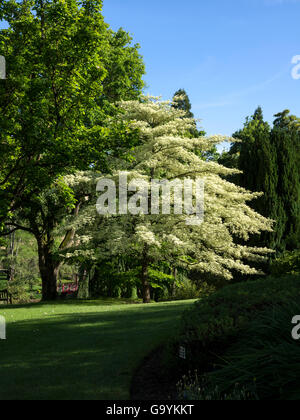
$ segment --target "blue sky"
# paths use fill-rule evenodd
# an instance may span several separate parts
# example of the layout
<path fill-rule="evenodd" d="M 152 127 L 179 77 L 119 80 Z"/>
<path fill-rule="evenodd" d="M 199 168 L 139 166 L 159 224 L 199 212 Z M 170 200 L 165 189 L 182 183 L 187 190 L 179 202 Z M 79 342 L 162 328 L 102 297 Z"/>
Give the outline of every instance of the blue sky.
<path fill-rule="evenodd" d="M 190 96 L 195 116 L 202 119 L 202 125 L 209 134 L 222 134 L 229 135 L 242 126 L 246 116 L 252 114 L 259 104 L 263 107 L 266 120 L 272 122 L 274 114 L 287 108 L 300 117 L 300 80 L 294 80 L 291 75 L 293 56 L 300 55 L 300 1 L 296 0 L 153 0 L 104 0 L 103 13 L 107 22 L 114 29 L 121 27 L 133 34 L 134 41 L 140 43 L 146 66 L 147 73 L 145 77 L 148 86 L 147 93 L 161 95 L 168 100 L 178 88 L 185 88 Z"/>

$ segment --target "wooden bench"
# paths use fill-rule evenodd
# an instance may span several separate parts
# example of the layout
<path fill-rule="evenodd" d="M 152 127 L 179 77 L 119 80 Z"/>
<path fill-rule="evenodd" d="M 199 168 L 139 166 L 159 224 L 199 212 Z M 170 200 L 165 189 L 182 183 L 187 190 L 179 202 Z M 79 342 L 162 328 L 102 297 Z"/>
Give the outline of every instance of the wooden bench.
<path fill-rule="evenodd" d="M 12 304 L 12 295 L 7 291 L 9 290 L 3 290 L 1 291 L 0 292 L 0 302 L 6 302 L 8 304 Z"/>

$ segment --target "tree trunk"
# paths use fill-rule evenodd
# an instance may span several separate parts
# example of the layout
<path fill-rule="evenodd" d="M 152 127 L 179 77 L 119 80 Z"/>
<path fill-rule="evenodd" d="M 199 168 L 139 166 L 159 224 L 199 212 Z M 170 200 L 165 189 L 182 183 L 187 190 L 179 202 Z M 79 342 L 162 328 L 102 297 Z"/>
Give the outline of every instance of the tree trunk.
<path fill-rule="evenodd" d="M 151 290 L 150 288 L 148 271 L 149 267 L 149 260 L 147 254 L 147 249 L 145 249 L 143 255 L 142 267 L 141 278 L 142 283 L 143 299 L 143 303 L 147 304 L 152 302 L 151 301 Z"/>
<path fill-rule="evenodd" d="M 172 287 L 172 298 L 175 298 L 176 297 L 176 293 L 177 285 L 176 286 L 177 278 L 177 268 L 175 268 L 173 269 L 173 273 L 174 281 Z"/>
<path fill-rule="evenodd" d="M 61 267 L 61 262 L 57 259 L 53 253 L 54 242 L 53 231 L 55 226 L 48 221 L 44 230 L 45 233 L 41 234 L 36 228 L 33 232 L 36 238 L 38 244 L 39 266 L 42 282 L 42 295 L 43 301 L 54 301 L 57 297 L 57 287 L 60 265 Z M 70 228 L 67 232 L 59 248 L 61 250 L 67 249 L 73 242 L 75 234 L 75 230 Z M 74 216 L 78 216 L 80 206 L 80 202 L 78 202 L 74 210 Z"/>
<path fill-rule="evenodd" d="M 60 264 L 59 262 L 55 261 L 55 259 L 48 244 L 40 240 L 38 241 L 39 266 L 42 282 L 42 301 L 51 301 L 56 300 L 57 296 L 57 281 L 59 272 Z"/>
<path fill-rule="evenodd" d="M 80 272 L 79 281 L 78 298 L 81 299 L 89 299 L 89 274 L 86 269 L 81 269 Z"/>

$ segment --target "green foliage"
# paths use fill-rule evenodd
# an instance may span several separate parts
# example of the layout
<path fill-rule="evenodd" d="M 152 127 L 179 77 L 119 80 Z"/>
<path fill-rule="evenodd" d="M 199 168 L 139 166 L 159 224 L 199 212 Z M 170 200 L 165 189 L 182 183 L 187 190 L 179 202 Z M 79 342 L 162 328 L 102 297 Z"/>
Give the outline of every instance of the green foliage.
<path fill-rule="evenodd" d="M 178 89 L 180 90 L 176 91 L 173 97 L 172 103 L 172 107 L 175 109 L 185 112 L 185 118 L 190 118 L 194 119 L 194 115 L 192 112 L 192 105 L 190 101 L 189 97 L 187 93 L 184 89 Z M 202 130 L 198 130 L 197 125 L 197 120 L 195 120 L 194 127 L 189 130 L 190 135 L 194 137 L 198 137 L 205 136 L 206 132 Z"/>
<path fill-rule="evenodd" d="M 233 179 L 239 185 L 251 191 L 263 192 L 265 194 L 251 202 L 251 207 L 261 214 L 277 221 L 276 231 L 280 231 L 279 224 L 279 203 L 276 189 L 278 182 L 278 173 L 275 148 L 271 140 L 271 133 L 269 125 L 263 119 L 262 109 L 259 107 L 251 118 L 247 118 L 246 122 L 243 129 L 235 133 L 233 137 L 241 141 L 232 145 L 229 155 L 232 159 L 227 159 L 230 167 L 237 167 L 242 173 Z M 260 237 L 256 237 L 251 241 L 256 245 L 260 245 L 275 248 L 279 246 L 280 238 L 275 238 L 276 234 L 273 232 L 263 233 Z M 226 158 L 223 163 L 226 164 Z"/>
<path fill-rule="evenodd" d="M 120 297 L 129 298 L 138 298 L 137 293 L 137 288 L 139 284 L 139 272 L 138 268 L 129 268 L 125 271 L 119 266 L 118 262 L 114 261 L 108 262 L 102 261 L 96 268 L 90 284 L 93 297 L 113 297 L 122 298 Z"/>
<path fill-rule="evenodd" d="M 150 282 L 152 288 L 163 288 L 164 285 L 167 285 L 171 283 L 174 283 L 175 280 L 173 276 L 169 274 L 167 274 L 161 271 L 156 269 L 151 268 L 148 270 L 148 274 Z"/>
<path fill-rule="evenodd" d="M 300 247 L 300 195 L 299 148 L 300 142 L 299 119 L 291 115 L 288 110 L 275 115 L 274 128 L 270 129 L 269 125 L 264 121 L 262 110 L 259 106 L 251 118 L 247 118 L 243 129 L 235 133 L 234 137 L 242 141 L 233 144 L 230 151 L 222 155 L 219 162 L 231 168 L 235 167 L 242 171 L 240 175 L 234 176 L 233 181 L 247 189 L 265 193 L 250 205 L 258 212 L 276 221 L 274 231 L 270 233 L 264 233 L 259 237 L 254 237 L 252 241 L 255 245 L 263 245 L 281 252 L 287 249 L 292 250 Z"/>
<path fill-rule="evenodd" d="M 199 376 L 196 370 L 194 374 L 190 373 L 188 376 L 184 376 L 177 386 L 177 390 L 179 399 L 183 400 L 200 401 L 215 401 L 219 400 L 224 401 L 236 401 L 255 400 L 259 400 L 255 392 L 244 387 L 241 387 L 239 383 L 236 383 L 229 393 L 221 392 L 220 388 L 211 383 L 211 381 L 205 376 Z"/>
<path fill-rule="evenodd" d="M 191 375 L 184 378 L 179 385 L 180 396 L 183 398 L 204 400 L 209 399 L 225 400 L 232 399 L 298 399 L 300 391 L 299 384 L 299 344 L 291 338 L 292 318 L 299 313 L 300 291 L 300 275 L 286 275 L 279 278 L 274 277 L 228 286 L 208 297 L 199 301 L 190 309 L 184 313 L 179 343 L 187 348 L 187 360 L 181 362 L 181 369 L 201 372 L 201 375 Z M 241 390 L 240 394 L 235 393 L 237 389 Z"/>
<path fill-rule="evenodd" d="M 166 294 L 159 300 L 173 300 L 171 301 L 182 300 L 197 299 L 205 297 L 209 295 L 215 291 L 214 287 L 202 282 L 202 283 L 198 285 L 193 282 L 188 278 L 184 276 L 180 276 L 182 277 L 176 281 L 175 287 L 171 290 L 167 288 Z"/>
<path fill-rule="evenodd" d="M 180 89 L 176 91 L 173 97 L 172 106 L 174 108 L 185 112 L 185 117 L 194 119 L 194 115 L 192 112 L 192 105 L 190 101 L 189 97 L 187 93 L 184 89 Z M 204 152 L 200 150 L 195 151 L 197 155 L 205 160 L 211 160 L 217 161 L 219 157 L 219 154 L 216 146 L 212 146 L 210 150 Z M 206 136 L 206 132 L 202 129 L 198 129 L 197 124 L 197 120 L 195 120 L 194 125 L 189 131 L 188 135 L 195 138 L 199 137 Z"/>
<path fill-rule="evenodd" d="M 277 234 L 277 247 L 278 251 L 300 249 L 300 181 L 299 160 L 300 154 L 298 153 L 300 141 L 300 130 L 291 125 L 284 126 L 284 120 L 281 127 L 279 121 L 272 132 L 272 143 L 276 149 L 277 157 L 277 162 L 278 180 L 277 189 L 278 215 L 277 219 L 278 223 L 276 228 Z"/>
<path fill-rule="evenodd" d="M 141 77 L 144 72 L 144 66 L 138 51 L 138 45 L 132 46 L 130 36 L 123 31 L 113 32 L 104 21 L 101 12 L 102 2 L 98 0 L 79 1 L 75 0 L 42 1 L 37 0 L 23 1 L 8 0 L 0 4 L 0 18 L 8 22 L 9 28 L 0 30 L 0 54 L 6 58 L 7 66 L 7 79 L 0 82 L 0 126 L 1 130 L 0 155 L 0 221 L 4 219 L 42 189 L 49 186 L 58 176 L 77 169 L 87 169 L 91 165 L 101 167 L 105 166 L 107 150 L 123 147 L 119 143 L 119 136 L 112 132 L 110 126 L 105 121 L 106 115 L 115 115 L 115 108 L 108 103 L 116 100 L 137 98 L 143 86 Z"/>
<path fill-rule="evenodd" d="M 271 273 L 276 276 L 280 276 L 286 274 L 300 274 L 300 250 L 296 250 L 296 251 L 289 252 L 287 251 L 283 253 L 284 254 L 279 257 L 278 257 L 271 262 Z"/>
<path fill-rule="evenodd" d="M 176 109 L 178 109 L 182 111 L 185 111 L 187 119 L 188 118 L 194 118 L 194 115 L 191 110 L 192 106 L 189 97 L 187 93 L 184 89 L 180 89 L 174 93 L 173 102 L 172 106 Z"/>
<path fill-rule="evenodd" d="M 208 375 L 211 382 L 224 394 L 233 390 L 237 382 L 241 388 L 250 389 L 254 387 L 261 400 L 299 400 L 300 390 L 299 378 L 300 374 L 300 363 L 299 342 L 294 340 L 291 335 L 292 326 L 291 321 L 295 315 L 299 314 L 300 302 L 298 293 L 298 300 L 292 300 L 280 306 L 276 306 L 262 313 L 248 324 L 235 344 L 228 349 L 217 369 Z"/>
<path fill-rule="evenodd" d="M 137 262 L 127 258 L 126 262 L 121 259 L 113 259 L 108 262 L 103 261 L 98 263 L 91 281 L 92 292 L 94 296 L 111 297 L 138 298 L 142 296 L 141 288 L 140 275 L 142 267 L 137 264 Z M 163 267 L 159 268 L 154 266 L 149 268 L 148 273 L 152 294 L 154 295 L 156 300 L 165 300 L 161 297 L 163 296 L 171 297 L 171 287 L 175 280 L 173 276 L 164 272 Z"/>
<path fill-rule="evenodd" d="M 45 267 L 41 269 L 44 298 L 55 298 L 55 273 L 57 266 L 54 255 L 54 230 L 78 203 L 78 198 L 73 190 L 61 181 L 61 177 L 67 174 L 73 174 L 77 171 L 96 170 L 109 172 L 112 158 L 128 157 L 137 137 L 137 130 L 133 130 L 118 118 L 118 108 L 113 102 L 138 98 L 144 85 L 142 78 L 145 68 L 137 45 L 132 45 L 132 38 L 121 29 L 116 32 L 112 31 L 102 18 L 102 0 L 57 0 L 53 1 L 27 0 L 8 0 L 0 4 L 0 18 L 8 22 L 9 28 L 0 30 L 0 52 L 7 60 L 7 79 L 0 81 L 0 227 L 11 225 L 33 233 L 39 243 L 40 261 L 45 261 Z M 54 283 L 48 288 L 49 282 Z"/>
<path fill-rule="evenodd" d="M 181 341 L 188 343 L 198 343 L 202 349 L 211 347 L 211 345 L 222 341 L 223 346 L 239 333 L 258 311 L 262 310 L 275 304 L 288 303 L 296 297 L 300 295 L 300 276 L 282 276 L 281 278 L 271 277 L 254 281 L 250 281 L 227 286 L 213 294 L 195 303 L 194 307 L 184 314 L 181 332 Z"/>
<path fill-rule="evenodd" d="M 25 232 L 17 232 L 8 239 L 7 239 L 4 247 L 0 251 L 0 267 L 10 270 L 12 274 L 12 280 L 7 284 L 0 285 L 0 289 L 4 289 L 8 288 L 10 292 L 13 296 L 14 302 L 26 302 L 40 297 L 41 287 L 41 282 L 39 272 L 36 241 L 33 236 Z"/>
<path fill-rule="evenodd" d="M 300 119 L 293 115 L 290 115 L 290 110 L 287 109 L 282 112 L 278 113 L 274 115 L 275 118 L 274 123 L 274 127 L 289 130 L 292 128 L 299 129 L 300 127 Z"/>

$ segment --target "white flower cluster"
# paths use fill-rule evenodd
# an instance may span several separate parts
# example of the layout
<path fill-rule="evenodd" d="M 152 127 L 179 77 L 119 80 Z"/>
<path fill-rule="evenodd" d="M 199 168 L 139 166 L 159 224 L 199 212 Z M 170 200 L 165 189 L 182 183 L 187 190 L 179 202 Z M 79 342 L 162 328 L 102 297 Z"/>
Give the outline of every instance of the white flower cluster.
<path fill-rule="evenodd" d="M 258 234 L 264 231 L 271 231 L 273 222 L 263 217 L 250 208 L 247 203 L 261 194 L 253 193 L 226 181 L 225 176 L 238 172 L 224 167 L 214 162 L 204 160 L 198 152 L 208 151 L 212 146 L 225 140 L 222 136 L 191 138 L 190 129 L 195 126 L 195 119 L 184 118 L 184 113 L 172 107 L 172 103 L 149 97 L 139 101 L 130 101 L 119 103 L 124 112 L 124 119 L 140 129 L 141 145 L 136 148 L 133 162 L 126 164 L 128 178 L 149 182 L 153 179 L 189 179 L 194 180 L 199 176 L 205 179 L 205 214 L 204 223 L 199 226 L 187 226 L 185 222 L 187 216 L 178 214 L 164 215 L 113 215 L 101 218 L 97 216 L 94 207 L 89 209 L 90 214 L 85 216 L 89 221 L 81 232 L 79 227 L 77 239 L 85 252 L 87 248 L 94 251 L 95 255 L 115 256 L 130 255 L 139 260 L 146 255 L 150 261 L 176 261 L 177 265 L 190 266 L 202 272 L 207 272 L 228 279 L 232 278 L 232 270 L 237 270 L 244 274 L 254 274 L 258 272 L 244 261 L 263 260 L 270 250 L 246 247 L 237 244 L 236 238 L 247 240 L 251 234 Z M 171 205 L 176 207 L 176 198 L 174 194 Z M 117 179 L 120 171 L 116 171 L 112 178 Z M 92 238 L 88 245 L 86 239 L 91 234 Z"/>

